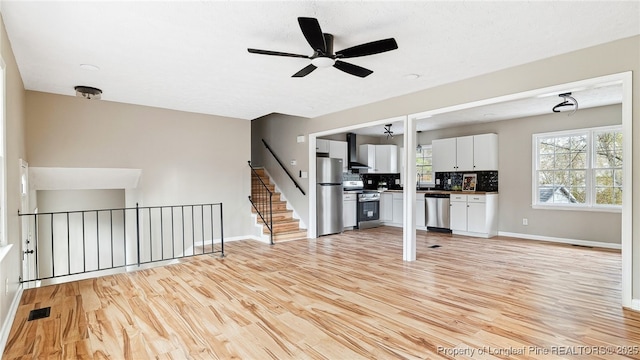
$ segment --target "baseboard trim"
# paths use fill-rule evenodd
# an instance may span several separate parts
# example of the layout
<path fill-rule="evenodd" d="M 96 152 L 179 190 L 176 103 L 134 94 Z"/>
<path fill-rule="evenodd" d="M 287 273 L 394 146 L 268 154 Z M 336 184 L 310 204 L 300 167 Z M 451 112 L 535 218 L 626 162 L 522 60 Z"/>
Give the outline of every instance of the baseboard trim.
<path fill-rule="evenodd" d="M 608 243 L 604 242 L 599 242 L 584 240 L 564 238 L 552 237 L 536 235 L 518 233 L 506 232 L 499 231 L 497 235 L 501 236 L 519 238 L 530 240 L 534 240 L 567 244 L 573 245 L 612 249 L 621 250 L 621 244 Z"/>
<path fill-rule="evenodd" d="M 267 235 L 267 240 L 258 236 L 254 235 L 246 235 L 244 236 L 225 237 L 225 242 L 230 241 L 235 241 L 246 240 L 251 239 L 249 240 L 254 240 L 266 243 L 269 243 Z"/>
<path fill-rule="evenodd" d="M 0 330 L 0 354 L 4 353 L 5 348 L 10 332 L 12 326 L 14 321 L 23 291 L 22 285 L 20 284 L 9 309 L 7 316 Z"/>

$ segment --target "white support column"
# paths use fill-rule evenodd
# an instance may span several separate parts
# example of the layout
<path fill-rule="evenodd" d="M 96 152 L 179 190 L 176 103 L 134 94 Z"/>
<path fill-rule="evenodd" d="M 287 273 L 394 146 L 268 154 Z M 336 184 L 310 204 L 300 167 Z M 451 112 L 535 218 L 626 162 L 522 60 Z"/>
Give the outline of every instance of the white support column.
<path fill-rule="evenodd" d="M 316 170 L 316 142 L 317 134 L 308 134 L 308 151 L 309 161 L 308 174 L 309 188 L 308 193 L 309 205 L 309 211 L 307 235 L 308 238 L 317 238 L 316 200 Z"/>
<path fill-rule="evenodd" d="M 405 117 L 404 126 L 405 130 L 404 139 L 404 160 L 403 208 L 404 212 L 403 223 L 403 261 L 416 261 L 416 188 L 415 184 L 416 174 L 416 126 L 414 117 Z"/>

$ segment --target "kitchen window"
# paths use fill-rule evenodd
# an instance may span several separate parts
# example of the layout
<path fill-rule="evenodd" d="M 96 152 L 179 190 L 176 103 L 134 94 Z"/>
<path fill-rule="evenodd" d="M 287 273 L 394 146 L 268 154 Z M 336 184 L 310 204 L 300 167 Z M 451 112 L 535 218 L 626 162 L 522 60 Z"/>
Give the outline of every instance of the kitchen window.
<path fill-rule="evenodd" d="M 435 179 L 433 171 L 432 162 L 432 145 L 419 145 L 416 150 L 416 163 L 417 185 L 418 187 L 422 187 L 435 186 Z"/>
<path fill-rule="evenodd" d="M 534 151 L 533 168 L 533 203 L 535 208 L 547 208 L 620 211 L 622 203 L 622 126 L 612 126 L 539 134 L 533 134 Z"/>

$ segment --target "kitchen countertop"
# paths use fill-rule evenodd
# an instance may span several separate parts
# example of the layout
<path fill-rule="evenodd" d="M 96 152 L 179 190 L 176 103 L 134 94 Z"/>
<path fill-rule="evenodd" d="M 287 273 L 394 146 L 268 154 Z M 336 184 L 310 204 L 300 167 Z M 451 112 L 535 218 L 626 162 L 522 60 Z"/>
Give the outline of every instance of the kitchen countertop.
<path fill-rule="evenodd" d="M 459 191 L 439 190 L 416 190 L 416 194 L 457 194 L 470 195 L 477 194 L 481 195 L 492 194 L 498 194 L 498 191 Z M 403 193 L 403 190 L 386 190 L 383 192 L 398 193 Z"/>

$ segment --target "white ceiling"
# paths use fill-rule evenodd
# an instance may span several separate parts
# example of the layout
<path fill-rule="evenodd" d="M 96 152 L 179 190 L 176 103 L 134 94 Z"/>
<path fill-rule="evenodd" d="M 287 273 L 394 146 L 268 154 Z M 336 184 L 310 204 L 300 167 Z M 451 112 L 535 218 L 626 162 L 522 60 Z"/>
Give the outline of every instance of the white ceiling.
<path fill-rule="evenodd" d="M 438 114 L 430 117 L 416 120 L 416 131 L 426 131 L 448 127 L 468 125 L 547 114 L 552 114 L 554 106 L 564 101 L 558 94 L 569 93 L 578 103 L 577 110 L 622 103 L 622 83 L 611 84 L 606 83 L 584 88 L 575 89 L 569 88 L 541 96 L 532 97 L 496 103 Z M 359 135 L 386 137 L 385 125 L 377 125 L 364 127 L 351 131 Z M 396 121 L 391 123 L 391 131 L 395 135 L 405 134 L 404 121 Z M 571 116 L 572 107 L 562 107 L 559 116 Z"/>
<path fill-rule="evenodd" d="M 73 96 L 75 85 L 95 86 L 103 90 L 102 100 L 143 105 L 244 119 L 252 119 L 272 113 L 314 117 L 374 102 L 614 40 L 640 34 L 640 1 L 632 1 L 334 1 L 29 1 L 3 0 L 0 8 L 26 89 Z M 292 74 L 309 64 L 307 59 L 248 54 L 248 47 L 308 55 L 312 53 L 297 24 L 299 16 L 317 17 L 324 32 L 334 34 L 334 51 L 388 37 L 396 38 L 399 50 L 348 60 L 375 72 L 365 79 L 349 75 L 333 68 L 319 69 L 304 78 L 291 78 Z M 90 64 L 100 67 L 98 71 L 83 70 L 79 64 Z M 417 79 L 407 79 L 408 74 L 420 75 Z"/>

